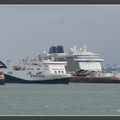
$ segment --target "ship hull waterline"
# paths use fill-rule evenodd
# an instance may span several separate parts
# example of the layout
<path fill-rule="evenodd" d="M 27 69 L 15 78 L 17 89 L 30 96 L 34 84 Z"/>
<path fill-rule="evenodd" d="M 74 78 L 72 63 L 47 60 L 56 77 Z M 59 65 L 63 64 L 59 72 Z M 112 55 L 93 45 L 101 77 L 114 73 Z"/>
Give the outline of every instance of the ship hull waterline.
<path fill-rule="evenodd" d="M 5 83 L 15 83 L 28 84 L 69 84 L 70 80 L 70 78 L 63 78 L 59 79 L 45 80 L 36 80 L 38 81 L 33 80 L 31 81 L 22 79 L 12 76 L 5 74 Z"/>

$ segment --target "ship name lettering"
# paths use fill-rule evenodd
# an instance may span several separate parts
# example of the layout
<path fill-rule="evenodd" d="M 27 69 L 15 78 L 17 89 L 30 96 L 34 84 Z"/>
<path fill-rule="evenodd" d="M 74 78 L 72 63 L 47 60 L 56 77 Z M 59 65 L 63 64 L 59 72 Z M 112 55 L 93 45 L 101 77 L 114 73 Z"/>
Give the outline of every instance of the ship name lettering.
<path fill-rule="evenodd" d="M 31 75 L 31 77 L 45 77 L 45 75 Z"/>

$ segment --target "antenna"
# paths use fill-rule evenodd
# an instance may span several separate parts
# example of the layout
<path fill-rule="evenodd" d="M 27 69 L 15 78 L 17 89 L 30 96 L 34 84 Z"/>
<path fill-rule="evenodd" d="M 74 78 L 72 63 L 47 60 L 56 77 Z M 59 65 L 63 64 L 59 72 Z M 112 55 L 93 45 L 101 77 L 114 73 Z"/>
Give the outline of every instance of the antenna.
<path fill-rule="evenodd" d="M 87 47 L 84 43 L 83 46 L 83 51 L 87 51 Z"/>

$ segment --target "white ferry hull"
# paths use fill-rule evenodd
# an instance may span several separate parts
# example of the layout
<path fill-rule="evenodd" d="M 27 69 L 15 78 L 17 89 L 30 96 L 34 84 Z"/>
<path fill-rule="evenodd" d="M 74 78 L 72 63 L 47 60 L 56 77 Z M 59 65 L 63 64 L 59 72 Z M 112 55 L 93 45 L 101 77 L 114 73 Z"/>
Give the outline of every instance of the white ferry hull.
<path fill-rule="evenodd" d="M 70 81 L 69 77 L 63 78 L 49 79 L 45 79 L 41 80 L 43 79 L 40 80 L 36 80 L 32 79 L 34 80 L 29 80 L 18 78 L 17 77 L 5 74 L 5 82 L 8 83 L 22 83 L 26 84 L 24 83 L 28 84 L 32 84 L 36 83 L 39 84 L 37 83 L 44 84 L 68 84 Z"/>

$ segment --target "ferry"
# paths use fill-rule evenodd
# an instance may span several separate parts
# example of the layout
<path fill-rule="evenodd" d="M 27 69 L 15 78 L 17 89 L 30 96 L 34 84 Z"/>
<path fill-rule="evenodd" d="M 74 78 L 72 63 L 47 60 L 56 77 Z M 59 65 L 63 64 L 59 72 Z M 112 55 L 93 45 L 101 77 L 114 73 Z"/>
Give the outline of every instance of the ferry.
<path fill-rule="evenodd" d="M 79 48 L 78 49 L 75 45 L 73 48 L 71 48 L 67 56 L 66 55 L 66 59 L 68 64 L 66 67 L 67 71 L 74 73 L 75 70 L 75 74 L 78 76 L 85 76 L 92 75 L 92 76 L 96 74 L 97 72 L 97 74 L 102 72 L 102 69 L 101 64 L 103 61 L 103 59 L 99 58 L 99 54 L 98 54 L 88 51 L 86 46 L 84 43 L 83 47 Z"/>
<path fill-rule="evenodd" d="M 2 69 L 5 76 L 5 82 L 8 83 L 29 83 L 34 84 L 32 83 L 51 84 L 67 84 L 69 83 L 69 79 L 71 76 L 70 74 L 66 73 L 65 65 L 68 63 L 64 61 L 55 61 L 52 59 L 42 59 L 42 60 L 34 58 L 36 59 L 32 60 L 31 60 L 28 62 L 27 63 L 28 59 L 24 60 L 18 64 L 13 66 L 9 68 L 4 68 Z"/>
<path fill-rule="evenodd" d="M 67 62 L 67 66 L 65 66 L 66 68 L 67 73 L 71 73 L 74 76 L 85 76 L 92 75 L 92 76 L 96 74 L 97 74 L 102 71 L 101 63 L 103 62 L 103 59 L 99 58 L 99 54 L 96 54 L 92 52 L 88 51 L 86 46 L 84 43 L 83 47 L 79 48 L 78 49 L 75 45 L 72 49 L 71 47 L 68 53 L 65 53 L 62 45 L 55 46 L 51 46 L 49 50 L 49 53 L 48 53 L 44 51 L 41 55 L 41 59 L 42 57 L 47 58 L 54 57 L 56 60 L 61 61 L 65 61 Z"/>

